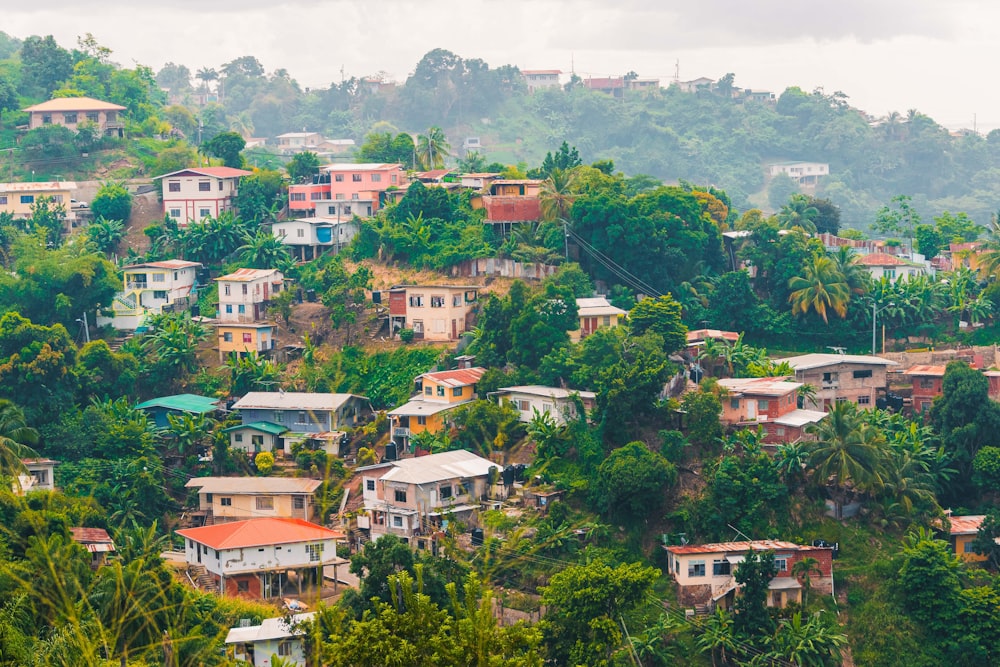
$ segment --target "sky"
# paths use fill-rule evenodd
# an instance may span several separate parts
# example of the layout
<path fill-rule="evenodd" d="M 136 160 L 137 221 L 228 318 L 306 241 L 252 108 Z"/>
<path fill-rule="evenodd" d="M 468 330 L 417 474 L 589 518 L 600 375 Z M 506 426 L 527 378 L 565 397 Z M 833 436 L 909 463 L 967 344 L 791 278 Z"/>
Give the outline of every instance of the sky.
<path fill-rule="evenodd" d="M 66 0 L 48 0 L 43 4 L 14 3 L 3 11 L 2 30 L 16 37 L 51 34 L 67 49 L 87 32 L 114 51 L 112 59 L 127 67 L 141 63 L 157 70 L 170 61 L 192 69 L 217 66 L 243 55 L 255 55 L 269 72 L 283 67 L 304 87 L 325 87 L 341 78 L 385 72 L 402 82 L 426 51 L 440 46 L 466 58 L 481 58 L 493 66 L 512 64 L 524 69 L 558 69 L 585 77 L 616 76 L 633 70 L 643 78 L 659 78 L 665 86 L 679 73 L 680 81 L 735 73 L 737 87 L 780 92 L 789 86 L 847 93 L 851 104 L 876 116 L 916 109 L 951 128 L 976 126 L 981 132 L 1000 127 L 1000 88 L 991 84 L 986 67 L 996 58 L 1000 3 L 990 0 L 844 0 L 820 3 L 779 0 L 615 0 L 507 0 L 498 3 L 480 0 L 349 2 L 342 0 L 241 0 L 223 3 L 200 0 L 161 0 L 155 4 L 128 0 L 103 0 L 98 4 Z"/>

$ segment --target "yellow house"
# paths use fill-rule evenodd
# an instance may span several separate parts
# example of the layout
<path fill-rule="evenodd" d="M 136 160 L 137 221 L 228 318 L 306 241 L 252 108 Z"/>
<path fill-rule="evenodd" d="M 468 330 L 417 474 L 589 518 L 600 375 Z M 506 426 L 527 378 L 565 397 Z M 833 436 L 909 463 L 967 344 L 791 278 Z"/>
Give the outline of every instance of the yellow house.
<path fill-rule="evenodd" d="M 19 219 L 30 218 L 32 214 L 32 207 L 40 197 L 49 197 L 57 204 L 62 204 L 65 208 L 67 221 L 75 219 L 75 215 L 71 209 L 70 203 L 72 193 L 77 187 L 76 182 L 58 181 L 48 182 L 28 182 L 0 183 L 0 212 L 9 213 Z"/>
<path fill-rule="evenodd" d="M 225 322 L 217 324 L 220 362 L 224 361 L 230 353 L 236 353 L 240 358 L 245 357 L 254 352 L 261 356 L 265 355 L 274 348 L 274 341 L 275 325 L 267 322 L 247 323 Z"/>
<path fill-rule="evenodd" d="M 975 540 L 985 515 L 966 515 L 964 516 L 948 516 L 949 525 L 950 541 L 956 555 L 969 562 L 983 562 L 987 560 L 987 556 L 969 550 L 971 542 Z"/>
<path fill-rule="evenodd" d="M 618 326 L 627 312 L 611 305 L 605 297 L 596 297 L 592 298 L 576 298 L 580 325 L 578 329 L 568 332 L 572 342 L 578 342 L 598 329 Z"/>
<path fill-rule="evenodd" d="M 294 518 L 309 520 L 314 510 L 314 493 L 323 481 L 314 479 L 275 477 L 262 478 L 256 477 L 203 477 L 189 480 L 185 487 L 198 489 L 199 508 L 195 516 L 205 518 L 205 524 L 217 523 L 263 517 Z"/>
<path fill-rule="evenodd" d="M 400 448 L 407 446 L 412 436 L 425 432 L 437 433 L 446 429 L 446 413 L 457 406 L 477 399 L 476 384 L 485 372 L 484 368 L 476 367 L 437 372 L 426 373 L 416 378 L 416 392 L 409 402 L 387 413 L 391 419 L 393 442 Z"/>

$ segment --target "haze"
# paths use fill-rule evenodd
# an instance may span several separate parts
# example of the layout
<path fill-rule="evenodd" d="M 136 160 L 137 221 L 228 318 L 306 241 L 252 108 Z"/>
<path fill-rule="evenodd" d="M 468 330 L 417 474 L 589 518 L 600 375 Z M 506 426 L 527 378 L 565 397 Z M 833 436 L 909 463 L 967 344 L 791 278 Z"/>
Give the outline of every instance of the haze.
<path fill-rule="evenodd" d="M 284 67 L 303 87 L 324 87 L 344 76 L 362 76 L 384 71 L 402 82 L 424 53 L 439 46 L 467 58 L 480 58 L 495 66 L 510 63 L 526 69 L 574 69 L 581 77 L 619 75 L 634 69 L 643 78 L 659 77 L 664 86 L 674 77 L 677 61 L 681 80 L 735 73 L 737 86 L 780 92 L 790 85 L 846 92 L 852 104 L 874 115 L 916 108 L 951 128 L 977 126 L 981 131 L 1000 127 L 1000 90 L 988 84 L 984 65 L 994 59 L 996 47 L 991 27 L 1000 23 L 1000 5 L 982 0 L 908 0 L 844 0 L 834 3 L 788 3 L 775 0 L 704 0 L 698 3 L 647 0 L 587 1 L 527 0 L 422 3 L 396 0 L 376 4 L 323 0 L 280 2 L 249 0 L 233 4 L 204 3 L 200 0 L 165 0 L 152 8 L 130 0 L 104 0 L 99 11 L 75 2 L 51 0 L 42 7 L 5 7 L 2 29 L 17 38 L 52 33 L 63 47 L 75 46 L 77 36 L 89 32 L 114 51 L 113 59 L 129 67 L 133 61 L 160 69 L 168 60 L 191 68 L 214 67 L 243 55 L 255 55 L 269 71 Z"/>

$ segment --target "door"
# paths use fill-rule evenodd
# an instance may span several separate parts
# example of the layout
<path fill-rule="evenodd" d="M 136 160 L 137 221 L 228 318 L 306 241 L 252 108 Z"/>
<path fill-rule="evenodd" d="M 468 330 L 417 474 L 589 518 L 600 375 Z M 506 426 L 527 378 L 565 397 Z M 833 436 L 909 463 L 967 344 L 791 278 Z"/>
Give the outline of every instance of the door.
<path fill-rule="evenodd" d="M 747 420 L 755 420 L 757 416 L 757 401 L 753 400 L 748 400 L 744 403 L 746 403 L 747 409 Z"/>
<path fill-rule="evenodd" d="M 457 340 L 458 336 L 457 320 L 452 318 L 451 322 L 452 326 L 452 330 L 451 337 L 453 340 Z"/>
<path fill-rule="evenodd" d="M 197 562 L 200 564 L 202 561 L 202 549 L 201 545 L 196 543 L 197 558 Z"/>

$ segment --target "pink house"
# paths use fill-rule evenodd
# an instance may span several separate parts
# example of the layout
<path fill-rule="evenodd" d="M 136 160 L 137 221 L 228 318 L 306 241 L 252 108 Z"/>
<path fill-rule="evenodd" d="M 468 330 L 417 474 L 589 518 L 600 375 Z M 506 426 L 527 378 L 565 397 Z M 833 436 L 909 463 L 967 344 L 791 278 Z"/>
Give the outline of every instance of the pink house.
<path fill-rule="evenodd" d="M 823 419 L 827 413 L 798 408 L 798 392 L 803 383 L 788 381 L 783 377 L 765 377 L 761 378 L 727 378 L 718 380 L 719 387 L 725 389 L 727 394 L 722 400 L 723 411 L 720 419 L 727 428 L 753 428 L 760 426 L 765 429 L 764 444 L 777 444 L 793 442 L 803 439 L 806 427 Z"/>
<path fill-rule="evenodd" d="M 200 222 L 209 217 L 217 217 L 221 213 L 232 208 L 232 202 L 237 192 L 240 179 L 245 176 L 249 176 L 253 172 L 229 167 L 193 167 L 173 172 L 157 177 L 161 182 L 164 213 L 174 219 L 182 227 L 194 222 Z"/>
<path fill-rule="evenodd" d="M 402 163 L 361 163 L 357 164 L 334 164 L 323 167 L 319 175 L 314 178 L 314 183 L 289 185 L 289 210 L 296 215 L 349 218 L 353 216 L 366 217 L 371 216 L 383 205 L 385 192 L 390 189 L 405 189 L 409 182 Z"/>

